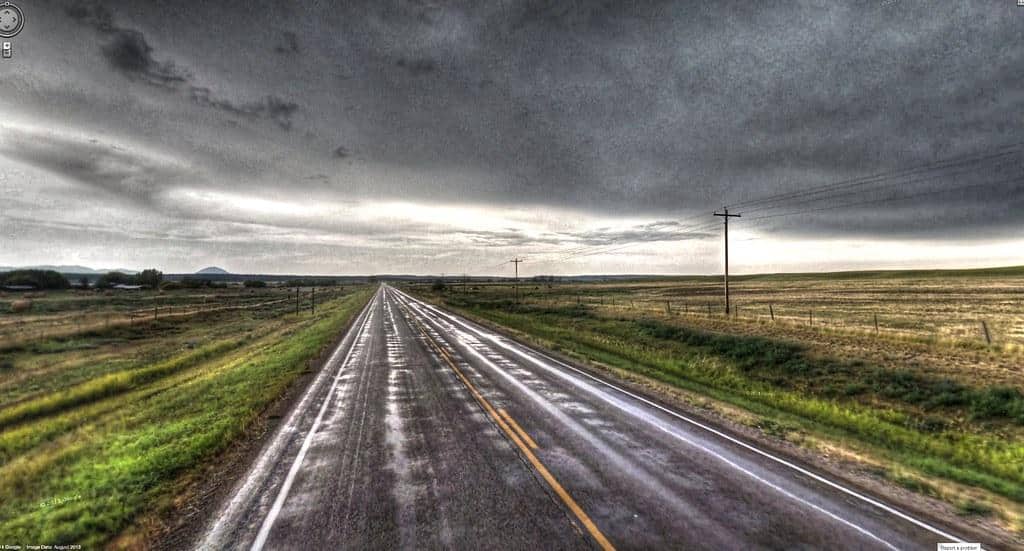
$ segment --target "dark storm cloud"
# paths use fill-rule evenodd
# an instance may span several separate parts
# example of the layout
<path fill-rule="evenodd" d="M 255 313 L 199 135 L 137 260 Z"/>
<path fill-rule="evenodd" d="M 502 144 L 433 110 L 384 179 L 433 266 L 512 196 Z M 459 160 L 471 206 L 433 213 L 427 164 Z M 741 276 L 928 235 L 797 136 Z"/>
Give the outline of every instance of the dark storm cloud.
<path fill-rule="evenodd" d="M 141 79 L 154 84 L 171 87 L 175 86 L 185 81 L 185 77 L 178 73 L 177 69 L 171 64 L 158 62 L 152 58 L 152 49 L 140 32 L 131 30 L 117 30 L 112 32 L 109 42 L 102 47 L 102 51 L 113 67 L 132 77 Z"/>
<path fill-rule="evenodd" d="M 109 200 L 127 200 L 139 205 L 148 207 L 153 205 L 155 193 L 170 182 L 182 181 L 188 172 L 172 161 L 129 150 L 121 146 L 101 142 L 95 139 L 84 140 L 45 133 L 32 133 L 5 127 L 0 143 L 0 156 L 49 172 L 103 194 Z"/>
<path fill-rule="evenodd" d="M 445 190 L 453 196 L 512 203 L 523 201 L 573 206 L 615 213 L 705 210 L 726 203 L 947 157 L 1019 140 L 1021 129 L 1006 118 L 1024 106 L 1020 68 L 1024 62 L 1020 29 L 1006 9 L 915 2 L 863 3 L 830 7 L 741 3 L 699 7 L 670 3 L 558 5 L 528 3 L 439 7 L 383 3 L 350 8 L 339 20 L 380 22 L 346 31 L 346 44 L 356 60 L 400 59 L 399 68 L 408 70 L 414 55 L 436 61 L 419 84 L 398 86 L 387 71 L 367 72 L 356 79 L 381 94 L 369 97 L 366 120 L 355 119 L 377 143 L 360 144 L 370 157 L 390 163 L 426 166 L 447 159 L 503 175 L 490 183 Z M 990 216 L 1001 200 L 992 192 L 990 203 L 973 202 L 967 223 L 1010 227 L 1022 221 L 1018 215 Z M 879 226 L 861 225 L 860 233 L 878 234 Z M 918 225 L 939 225 L 934 217 L 923 215 Z"/>
<path fill-rule="evenodd" d="M 290 31 L 283 32 L 281 41 L 274 49 L 275 52 L 279 54 L 296 54 L 300 53 L 300 48 L 297 34 Z"/>
<path fill-rule="evenodd" d="M 414 76 L 422 76 L 437 71 L 437 64 L 434 60 L 427 58 L 419 58 L 413 59 L 399 58 L 395 63 L 396 66 L 405 70 Z"/>
<path fill-rule="evenodd" d="M 264 216 L 285 234 L 353 235 L 362 239 L 440 247 L 447 236 L 481 247 L 611 246 L 717 235 L 712 210 L 766 196 L 937 161 L 1024 140 L 1019 114 L 1024 108 L 1024 11 L 1008 3 L 861 1 L 837 4 L 745 2 L 411 2 L 401 1 L 314 3 L 225 0 L 207 3 L 74 2 L 54 13 L 83 53 L 66 47 L 35 63 L 33 77 L 0 83 L 4 93 L 32 90 L 38 113 L 63 104 L 60 114 L 26 121 L 24 127 L 84 126 L 101 139 L 91 146 L 60 132 L 24 150 L 3 149 L 3 155 L 98 190 L 154 204 L 187 189 L 216 190 L 222 201 L 252 199 L 257 208 L 245 212 L 195 201 L 167 207 L 180 219 L 242 225 Z M 924 238 L 938 241 L 1016 236 L 1024 222 L 1019 163 L 1007 158 L 915 181 L 899 178 L 810 201 L 793 197 L 770 208 L 747 205 L 737 226 L 777 237 Z M 300 201 L 372 205 L 368 211 L 381 214 L 388 203 L 490 210 L 474 219 L 488 222 L 516 209 L 537 215 L 518 229 L 510 219 L 473 230 L 455 215 L 439 214 L 437 223 L 382 224 L 313 218 L 286 204 L 282 216 L 266 198 Z M 174 163 L 150 154 L 165 150 Z"/>
<path fill-rule="evenodd" d="M 220 98 L 214 97 L 208 88 L 193 86 L 189 88 L 189 94 L 192 101 L 202 106 L 211 107 L 236 115 L 251 118 L 260 118 L 274 121 L 281 129 L 290 130 L 292 126 L 292 118 L 299 109 L 299 105 L 294 102 L 288 101 L 276 96 L 267 96 L 258 101 L 243 103 L 236 103 Z"/>
<path fill-rule="evenodd" d="M 327 96 L 344 106 L 309 106 L 324 127 L 310 129 L 315 134 L 341 122 L 354 130 L 351 141 L 333 152 L 338 159 L 357 149 L 369 162 L 418 170 L 456 168 L 486 174 L 487 178 L 437 189 L 401 190 L 438 200 L 567 206 L 612 214 L 702 212 L 726 203 L 951 156 L 1020 139 L 1020 127 L 1006 119 L 1024 105 L 1020 67 L 1024 65 L 1021 28 L 1004 9 L 917 2 L 866 2 L 832 7 L 743 3 L 696 6 L 681 3 L 545 2 L 432 4 L 385 1 L 334 5 L 329 9 L 233 3 L 197 7 L 194 16 L 230 37 L 248 34 L 247 25 L 276 27 L 252 14 L 265 13 L 276 24 L 277 51 L 293 51 L 301 37 L 304 55 L 279 62 L 269 58 L 268 78 L 286 79 L 288 66 L 305 66 L 311 73 L 293 89 L 321 90 L 316 78 L 325 66 L 348 77 Z M 265 118 L 288 130 L 300 106 L 277 95 L 247 102 L 212 96 L 210 88 L 188 83 L 187 92 L 194 102 L 239 116 Z M 168 63 L 147 48 L 138 48 L 149 67 Z M 111 15 L 90 15 L 98 28 L 113 28 Z M 173 20 L 178 14 L 167 8 L 153 8 L 153 18 Z M 979 223 L 992 223 L 983 209 L 972 216 Z"/>
<path fill-rule="evenodd" d="M 214 96 L 209 88 L 192 83 L 190 76 L 170 61 L 159 61 L 153 57 L 153 50 L 143 33 L 138 30 L 119 26 L 114 23 L 114 17 L 107 7 L 97 4 L 82 2 L 71 4 L 65 11 L 70 17 L 97 30 L 105 40 L 100 49 L 111 66 L 130 78 L 171 89 L 184 91 L 191 100 L 199 105 L 222 110 L 231 114 L 251 118 L 259 118 L 272 121 L 285 131 L 292 128 L 292 118 L 299 108 L 298 104 L 273 95 L 268 95 L 258 101 L 238 102 Z M 282 53 L 298 53 L 298 43 L 294 33 L 285 33 Z"/>
<path fill-rule="evenodd" d="M 103 35 L 106 41 L 101 47 L 104 56 L 112 67 L 130 77 L 161 86 L 174 87 L 184 82 L 186 77 L 171 63 L 157 61 L 152 54 L 153 50 L 140 31 L 120 27 L 114 24 L 110 11 L 101 5 L 95 4 L 80 3 L 69 6 L 66 11 L 70 17 L 93 27 Z"/>

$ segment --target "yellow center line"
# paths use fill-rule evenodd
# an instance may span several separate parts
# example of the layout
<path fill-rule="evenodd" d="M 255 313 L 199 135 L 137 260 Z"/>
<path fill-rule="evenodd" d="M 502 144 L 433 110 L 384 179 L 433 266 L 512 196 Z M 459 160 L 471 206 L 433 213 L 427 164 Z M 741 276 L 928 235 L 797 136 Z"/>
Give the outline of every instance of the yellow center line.
<path fill-rule="evenodd" d="M 552 489 L 579 520 L 602 549 L 608 551 L 614 551 L 614 547 L 607 539 L 590 518 L 533 453 L 530 446 L 505 421 L 462 372 L 451 357 L 429 334 L 419 320 L 413 319 L 420 331 L 431 345 L 445 361 L 467 388 L 473 396 L 522 453 L 549 485 Z M 531 446 L 536 448 L 536 443 Z"/>
<path fill-rule="evenodd" d="M 513 429 L 514 429 L 524 442 L 528 444 L 530 448 L 535 450 L 539 448 L 537 444 L 529 435 L 508 413 L 505 409 L 499 409 L 498 412 Z"/>

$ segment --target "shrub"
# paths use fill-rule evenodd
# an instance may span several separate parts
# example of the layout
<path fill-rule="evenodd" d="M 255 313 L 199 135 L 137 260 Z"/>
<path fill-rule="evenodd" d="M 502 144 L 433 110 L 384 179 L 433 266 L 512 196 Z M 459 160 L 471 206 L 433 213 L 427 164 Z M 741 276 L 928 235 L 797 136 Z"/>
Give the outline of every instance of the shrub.
<path fill-rule="evenodd" d="M 97 288 L 109 288 L 119 284 L 130 285 L 135 284 L 135 277 L 131 275 L 118 272 L 109 272 L 103 275 L 97 280 L 96 285 Z"/>
<path fill-rule="evenodd" d="M 340 283 L 336 280 L 330 279 L 318 279 L 295 279 L 287 280 L 283 285 L 287 287 L 329 287 L 336 286 Z"/>
<path fill-rule="evenodd" d="M 31 286 L 37 289 L 66 289 L 70 287 L 70 282 L 61 274 L 55 271 L 49 270 L 17 270 L 0 274 L 0 285 L 24 285 Z"/>
<path fill-rule="evenodd" d="M 266 282 L 261 280 L 247 280 L 242 284 L 247 288 L 263 288 L 267 287 Z"/>
<path fill-rule="evenodd" d="M 161 271 L 154 269 L 146 269 L 135 276 L 135 280 L 136 284 L 148 286 L 151 288 L 158 288 L 162 281 L 163 275 Z"/>
<path fill-rule="evenodd" d="M 31 300 L 24 299 L 20 300 L 16 300 L 11 303 L 11 313 L 18 313 L 25 312 L 31 309 L 33 303 Z"/>
<path fill-rule="evenodd" d="M 206 279 L 190 278 L 184 278 L 180 283 L 183 288 L 188 289 L 196 289 L 210 286 L 210 280 Z"/>
<path fill-rule="evenodd" d="M 991 506 L 981 502 L 971 499 L 957 504 L 957 511 L 960 516 L 990 516 L 994 511 Z"/>
<path fill-rule="evenodd" d="M 154 289 L 160 287 L 163 280 L 163 275 L 161 271 L 153 269 L 148 269 L 133 275 L 120 272 L 110 272 L 100 277 L 96 283 L 96 287 L 101 288 L 109 288 L 119 284 L 130 285 L 140 285 L 147 286 Z"/>
<path fill-rule="evenodd" d="M 971 403 L 970 409 L 973 416 L 980 419 L 1002 417 L 1016 418 L 1020 422 L 1024 422 L 1024 396 L 1016 388 L 1005 386 L 993 386 L 978 392 Z"/>

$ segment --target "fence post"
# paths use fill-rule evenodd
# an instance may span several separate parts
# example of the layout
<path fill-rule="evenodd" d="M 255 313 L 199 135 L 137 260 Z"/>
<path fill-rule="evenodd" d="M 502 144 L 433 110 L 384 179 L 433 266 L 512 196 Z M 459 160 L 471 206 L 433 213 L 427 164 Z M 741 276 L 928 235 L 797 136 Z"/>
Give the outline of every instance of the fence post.
<path fill-rule="evenodd" d="M 666 310 L 667 314 L 671 314 L 672 313 L 671 309 L 671 305 L 670 301 L 666 301 Z"/>
<path fill-rule="evenodd" d="M 985 320 L 981 320 L 981 323 L 985 339 L 987 344 L 991 346 L 991 338 L 989 330 L 987 324 Z"/>
<path fill-rule="evenodd" d="M 771 321 L 775 321 L 775 318 L 773 308 L 773 306 L 770 302 L 769 306 L 769 310 Z"/>
<path fill-rule="evenodd" d="M 811 310 L 809 310 L 809 326 L 813 326 L 813 311 Z"/>
<path fill-rule="evenodd" d="M 877 313 L 874 313 L 874 328 L 876 333 L 880 332 L 879 331 L 879 329 L 878 318 Z"/>
<path fill-rule="evenodd" d="M 154 305 L 154 315 L 153 317 L 154 321 L 158 319 L 158 306 Z"/>
<path fill-rule="evenodd" d="M 706 303 L 707 307 L 707 313 L 708 317 L 710 317 L 712 313 L 711 311 L 711 307 L 710 303 Z"/>

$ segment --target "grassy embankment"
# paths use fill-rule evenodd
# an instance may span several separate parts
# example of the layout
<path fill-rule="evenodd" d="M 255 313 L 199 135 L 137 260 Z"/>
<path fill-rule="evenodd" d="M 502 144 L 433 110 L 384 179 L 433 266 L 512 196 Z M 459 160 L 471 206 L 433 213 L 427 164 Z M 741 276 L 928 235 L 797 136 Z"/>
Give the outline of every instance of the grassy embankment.
<path fill-rule="evenodd" d="M 657 299 L 651 309 L 638 305 L 655 285 L 659 292 L 681 296 L 669 281 L 642 284 L 526 285 L 521 305 L 511 304 L 507 285 L 479 285 L 467 293 L 452 290 L 443 294 L 415 288 L 417 294 L 468 314 L 511 329 L 540 344 L 587 361 L 641 375 L 751 413 L 753 424 L 765 432 L 794 441 L 822 441 L 837 444 L 883 467 L 880 473 L 913 490 L 942 497 L 944 481 L 961 491 L 964 487 L 981 489 L 970 497 L 952 497 L 963 514 L 999 514 L 1006 526 L 1023 531 L 1020 505 L 1024 503 L 1024 396 L 1019 385 L 989 384 L 972 372 L 949 377 L 950 368 L 932 369 L 919 364 L 920 357 L 906 363 L 877 363 L 857 357 L 829 355 L 829 348 L 778 337 L 778 326 L 762 322 L 735 323 L 684 315 L 668 312 L 665 303 Z M 972 355 L 975 350 L 949 345 L 942 353 Z M 830 344 L 843 339 L 842 333 L 821 329 Z M 1014 351 L 995 351 L 1012 365 L 1020 356 Z M 903 347 L 902 335 L 884 346 Z M 612 305 L 606 294 L 611 287 L 619 303 Z M 770 279 L 792 285 L 793 281 L 776 277 Z M 760 326 L 768 336 L 757 334 Z"/>
<path fill-rule="evenodd" d="M 222 451 L 245 432 L 267 406 L 280 396 L 359 310 L 373 292 L 367 286 L 324 294 L 316 313 L 294 313 L 292 302 L 242 310 L 222 310 L 125 326 L 115 325 L 62 338 L 45 336 L 4 352 L 0 374 L 0 542 L 11 544 L 81 544 L 89 548 L 108 542 L 142 514 L 174 498 L 182 479 Z M 50 310 L 57 313 L 63 309 L 56 304 Z"/>

